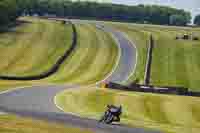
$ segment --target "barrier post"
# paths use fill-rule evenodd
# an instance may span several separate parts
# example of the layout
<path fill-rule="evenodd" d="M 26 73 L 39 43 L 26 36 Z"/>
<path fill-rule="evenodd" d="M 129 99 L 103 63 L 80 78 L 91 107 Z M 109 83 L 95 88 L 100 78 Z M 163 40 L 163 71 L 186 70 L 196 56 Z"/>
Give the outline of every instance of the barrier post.
<path fill-rule="evenodd" d="M 150 83 L 151 69 L 152 57 L 153 59 L 152 54 L 153 54 L 154 40 L 152 34 L 150 34 L 150 38 L 148 46 L 148 50 L 147 55 L 146 65 L 144 79 L 144 85 L 149 85 Z"/>

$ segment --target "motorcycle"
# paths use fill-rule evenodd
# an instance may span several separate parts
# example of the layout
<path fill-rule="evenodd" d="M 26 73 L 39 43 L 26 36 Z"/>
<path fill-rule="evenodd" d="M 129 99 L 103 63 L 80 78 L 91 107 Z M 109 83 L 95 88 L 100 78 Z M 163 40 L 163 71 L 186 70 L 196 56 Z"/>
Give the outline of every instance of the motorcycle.
<path fill-rule="evenodd" d="M 107 111 L 106 111 L 99 121 L 100 122 L 107 123 L 105 124 L 110 124 L 115 121 L 118 122 L 120 121 L 120 116 L 122 112 L 121 110 L 122 110 L 121 106 L 119 107 L 118 107 L 111 105 L 112 106 L 108 105 L 107 107 L 108 107 Z"/>

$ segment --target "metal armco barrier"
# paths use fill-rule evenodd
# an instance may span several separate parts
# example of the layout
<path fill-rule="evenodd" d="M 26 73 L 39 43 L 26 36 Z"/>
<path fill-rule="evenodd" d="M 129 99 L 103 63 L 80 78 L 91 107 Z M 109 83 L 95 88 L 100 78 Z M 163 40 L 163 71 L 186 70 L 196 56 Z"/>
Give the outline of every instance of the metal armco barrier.
<path fill-rule="evenodd" d="M 144 79 L 144 83 L 145 85 L 149 85 L 150 83 L 151 69 L 152 59 L 153 57 L 152 56 L 153 52 L 154 44 L 153 36 L 151 35 L 150 34 L 150 38 L 148 46 L 148 50 L 146 64 L 145 72 Z"/>
<path fill-rule="evenodd" d="M 164 94 L 178 95 L 187 96 L 191 96 L 200 97 L 200 92 L 195 92 L 189 91 L 189 89 L 188 88 L 180 87 L 171 87 L 167 86 L 163 87 L 150 86 L 137 84 L 132 84 L 131 86 L 127 86 L 111 82 L 106 84 L 106 87 L 112 89 L 128 91 L 137 92 L 151 93 Z"/>

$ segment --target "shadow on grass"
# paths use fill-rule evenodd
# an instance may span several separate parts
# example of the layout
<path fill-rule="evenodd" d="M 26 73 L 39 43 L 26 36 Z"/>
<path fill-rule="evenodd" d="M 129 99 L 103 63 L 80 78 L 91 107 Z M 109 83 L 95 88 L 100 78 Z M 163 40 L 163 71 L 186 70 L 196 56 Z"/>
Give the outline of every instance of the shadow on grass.
<path fill-rule="evenodd" d="M 14 29 L 19 26 L 30 24 L 33 22 L 22 20 L 18 20 L 12 23 L 8 23 L 10 24 L 0 26 L 0 34 L 5 33 L 6 32 L 11 33 L 15 32 L 16 35 L 16 31 Z"/>

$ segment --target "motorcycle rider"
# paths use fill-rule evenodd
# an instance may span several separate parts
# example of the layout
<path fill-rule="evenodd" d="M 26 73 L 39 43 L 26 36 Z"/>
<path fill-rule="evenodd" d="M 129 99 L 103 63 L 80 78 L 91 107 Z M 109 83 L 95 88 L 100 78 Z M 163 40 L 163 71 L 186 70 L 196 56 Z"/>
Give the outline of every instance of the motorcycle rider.
<path fill-rule="evenodd" d="M 108 111 L 113 115 L 114 115 L 116 119 L 113 121 L 115 121 L 119 122 L 120 120 L 120 116 L 122 112 L 122 106 L 120 105 L 119 107 L 114 105 L 107 105 L 107 109 L 108 107 L 107 111 Z"/>

